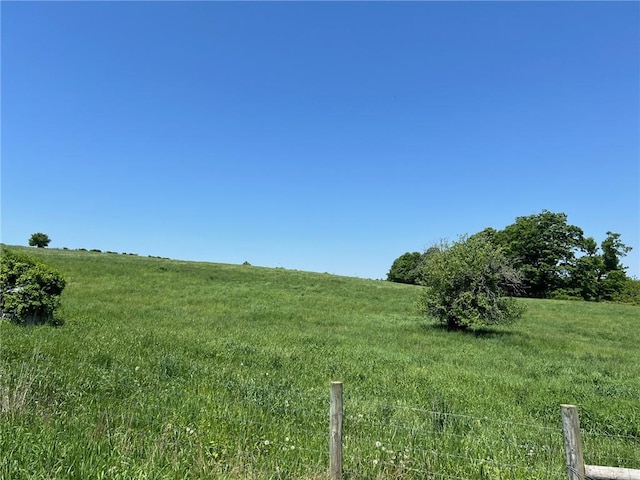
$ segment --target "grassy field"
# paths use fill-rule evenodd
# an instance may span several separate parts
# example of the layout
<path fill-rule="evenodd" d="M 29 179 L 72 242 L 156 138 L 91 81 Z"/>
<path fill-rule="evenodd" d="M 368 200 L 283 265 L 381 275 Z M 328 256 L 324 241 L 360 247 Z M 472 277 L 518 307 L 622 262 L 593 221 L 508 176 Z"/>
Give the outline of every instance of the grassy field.
<path fill-rule="evenodd" d="M 565 301 L 523 300 L 529 310 L 515 327 L 473 332 L 446 332 L 415 312 L 419 287 L 289 270 L 178 261 L 106 253 L 28 249 L 33 254 L 61 271 L 68 280 L 62 303 L 63 327 L 19 327 L 0 321 L 0 478 L 4 479 L 327 478 L 329 385 L 333 379 L 345 382 L 345 477 L 351 479 L 394 478 L 542 479 L 565 478 L 560 409 L 562 402 L 579 405 L 587 463 L 640 468 L 640 307 Z"/>

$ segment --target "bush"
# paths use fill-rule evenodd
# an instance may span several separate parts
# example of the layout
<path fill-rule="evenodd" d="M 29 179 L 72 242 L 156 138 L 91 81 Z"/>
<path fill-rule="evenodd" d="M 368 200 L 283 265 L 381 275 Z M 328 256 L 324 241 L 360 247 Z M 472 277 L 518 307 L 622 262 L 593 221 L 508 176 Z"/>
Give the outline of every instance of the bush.
<path fill-rule="evenodd" d="M 518 291 L 522 285 L 521 275 L 513 268 L 501 249 L 493 244 L 484 235 L 475 235 L 471 237 L 461 237 L 459 241 L 451 245 L 443 244 L 439 251 L 427 257 L 424 264 L 421 268 L 420 283 L 426 287 L 420 299 L 420 306 L 422 311 L 451 329 L 463 329 L 469 327 L 511 323 L 520 318 L 524 312 L 524 306 L 506 294 Z"/>
<path fill-rule="evenodd" d="M 583 296 L 579 292 L 575 290 L 565 289 L 558 289 L 550 293 L 549 298 L 555 300 L 563 300 L 582 301 L 584 300 Z"/>
<path fill-rule="evenodd" d="M 620 302 L 640 306 L 640 279 L 627 278 L 624 287 L 623 291 L 619 294 L 616 300 Z"/>
<path fill-rule="evenodd" d="M 61 274 L 29 256 L 10 250 L 2 248 L 0 260 L 0 313 L 14 323 L 22 325 L 38 323 L 48 323 L 54 325 L 61 325 L 63 321 L 55 316 L 59 304 L 59 298 L 65 286 L 65 281 Z"/>

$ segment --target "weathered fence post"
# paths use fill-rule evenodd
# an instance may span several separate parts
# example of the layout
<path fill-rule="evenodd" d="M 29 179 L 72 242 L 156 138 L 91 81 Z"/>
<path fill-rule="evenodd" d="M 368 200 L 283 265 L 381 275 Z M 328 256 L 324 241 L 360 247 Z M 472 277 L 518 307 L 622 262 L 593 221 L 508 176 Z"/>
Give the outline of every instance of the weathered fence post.
<path fill-rule="evenodd" d="M 330 405 L 330 476 L 332 480 L 342 480 L 342 434 L 343 412 L 343 386 L 342 382 L 331 382 Z"/>
<path fill-rule="evenodd" d="M 640 480 L 640 470 L 627 468 L 592 465 L 588 465 L 584 463 L 583 454 L 583 449 L 577 407 L 573 405 L 561 405 L 562 411 L 562 419 L 568 478 L 570 480 Z"/>
<path fill-rule="evenodd" d="M 585 480 L 585 469 L 583 457 L 583 451 L 577 407 L 573 405 L 561 405 L 563 430 L 568 480 Z"/>

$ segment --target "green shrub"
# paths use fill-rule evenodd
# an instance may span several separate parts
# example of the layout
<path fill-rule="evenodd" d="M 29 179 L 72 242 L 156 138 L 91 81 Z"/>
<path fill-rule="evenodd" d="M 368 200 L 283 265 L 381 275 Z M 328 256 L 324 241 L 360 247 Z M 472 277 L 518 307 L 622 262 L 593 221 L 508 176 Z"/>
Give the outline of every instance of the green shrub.
<path fill-rule="evenodd" d="M 513 268 L 501 249 L 493 244 L 483 235 L 475 235 L 471 237 L 461 237 L 459 241 L 451 245 L 443 245 L 438 252 L 428 256 L 421 270 L 420 281 L 426 288 L 420 300 L 421 310 L 451 329 L 462 329 L 470 327 L 510 323 L 520 318 L 524 311 L 524 306 L 506 294 L 518 291 L 522 284 L 521 276 Z"/>
<path fill-rule="evenodd" d="M 617 298 L 616 300 L 620 302 L 640 306 L 640 279 L 627 278 L 625 283 L 624 288 Z"/>
<path fill-rule="evenodd" d="M 584 300 L 580 293 L 574 290 L 562 289 L 558 289 L 550 293 L 550 299 L 559 300 L 565 300 L 582 301 Z"/>
<path fill-rule="evenodd" d="M 54 325 L 62 325 L 62 320 L 56 317 L 55 313 L 59 305 L 59 298 L 65 286 L 65 281 L 60 273 L 50 268 L 32 257 L 2 247 L 0 259 L 0 313 L 11 321 L 21 325 L 39 323 L 48 323 Z"/>

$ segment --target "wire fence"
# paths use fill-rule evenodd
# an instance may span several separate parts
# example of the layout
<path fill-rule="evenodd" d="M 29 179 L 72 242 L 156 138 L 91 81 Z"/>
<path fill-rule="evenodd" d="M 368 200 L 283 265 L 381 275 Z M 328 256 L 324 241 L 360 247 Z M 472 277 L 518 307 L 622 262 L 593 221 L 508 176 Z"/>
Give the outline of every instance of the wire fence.
<path fill-rule="evenodd" d="M 559 479 L 568 477 L 559 405 L 557 424 L 552 426 L 454 413 L 445 408 L 427 409 L 415 406 L 396 404 L 379 404 L 368 412 L 358 407 L 366 403 L 366 399 L 346 398 L 344 406 L 341 443 L 341 471 L 345 478 L 354 479 L 480 479 Z M 329 415 L 330 408 L 328 395 L 323 398 L 303 399 L 310 403 L 309 408 L 284 409 L 270 403 L 261 406 L 261 414 L 236 420 L 233 430 L 258 454 L 252 457 L 260 471 L 272 473 L 273 478 L 318 478 L 313 472 L 328 472 L 331 459 Z M 584 433 L 587 463 L 640 469 L 640 436 L 604 433 L 591 430 Z M 320 405 L 314 409 L 311 404 Z"/>

